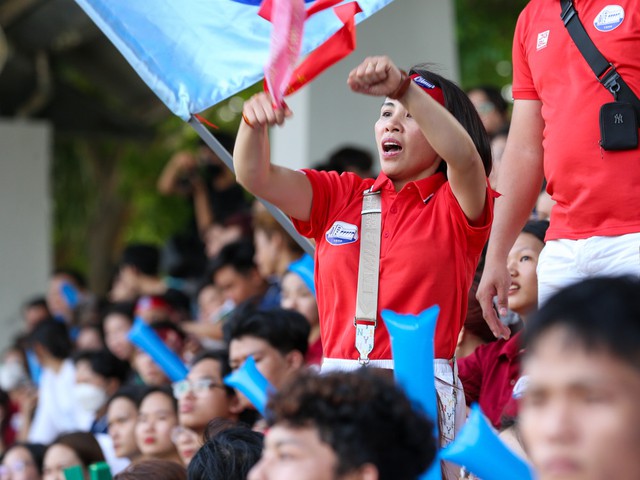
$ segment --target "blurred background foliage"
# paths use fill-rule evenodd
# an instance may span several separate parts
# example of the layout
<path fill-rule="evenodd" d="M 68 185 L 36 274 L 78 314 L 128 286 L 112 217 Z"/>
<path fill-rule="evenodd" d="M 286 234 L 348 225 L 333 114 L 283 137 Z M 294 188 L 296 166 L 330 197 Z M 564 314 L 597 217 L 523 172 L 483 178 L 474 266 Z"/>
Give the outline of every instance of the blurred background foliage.
<path fill-rule="evenodd" d="M 120 253 L 127 243 L 149 243 L 161 246 L 171 237 L 184 231 L 191 216 L 192 206 L 189 199 L 159 195 L 156 185 L 159 176 L 171 156 L 180 149 L 195 150 L 201 141 L 195 131 L 187 124 L 167 111 L 167 116 L 151 125 L 152 135 L 147 138 L 125 138 L 109 136 L 95 136 L 55 135 L 54 140 L 54 152 L 52 166 L 52 176 L 54 260 L 56 268 L 72 268 L 86 274 L 91 290 L 102 295 L 108 290 Z M 234 135 L 239 124 L 242 101 L 263 87 L 256 85 L 202 114 L 222 131 Z"/>
<path fill-rule="evenodd" d="M 457 20 L 457 37 L 460 62 L 461 82 L 463 87 L 467 89 L 476 85 L 487 84 L 503 87 L 510 85 L 512 76 L 511 59 L 511 48 L 513 35 L 518 15 L 529 0 L 455 0 Z"/>
<path fill-rule="evenodd" d="M 141 138 L 122 138 L 115 136 L 77 136 L 56 134 L 52 170 L 52 194 L 54 201 L 54 256 L 56 267 L 73 267 L 85 273 L 93 290 L 99 293 L 106 291 L 120 251 L 128 242 L 148 242 L 161 245 L 171 236 L 178 233 L 185 227 L 190 211 L 190 204 L 184 199 L 162 196 L 157 192 L 156 183 L 162 169 L 172 154 L 182 148 L 194 148 L 198 142 L 197 135 L 188 125 L 167 113 L 154 118 L 148 125 L 150 133 Z M 461 77 L 461 84 L 465 89 L 483 83 L 509 88 L 511 80 L 511 42 L 517 16 L 527 2 L 523 0 L 455 0 Z M 62 61 L 53 67 L 65 81 L 111 109 L 123 111 L 130 107 L 119 99 L 108 96 L 75 65 Z M 257 85 L 211 109 L 203 115 L 225 132 L 234 134 L 239 124 L 242 101 L 262 87 Z"/>

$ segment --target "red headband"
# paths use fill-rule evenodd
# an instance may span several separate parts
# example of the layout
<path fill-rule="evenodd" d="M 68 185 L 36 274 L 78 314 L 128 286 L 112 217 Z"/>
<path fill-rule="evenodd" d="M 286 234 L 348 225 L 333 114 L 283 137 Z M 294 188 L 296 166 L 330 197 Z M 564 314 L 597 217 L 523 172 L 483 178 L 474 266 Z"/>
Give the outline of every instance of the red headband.
<path fill-rule="evenodd" d="M 409 76 L 413 81 L 416 84 L 420 87 L 435 100 L 443 106 L 445 106 L 444 96 L 441 88 L 431 83 L 418 74 L 413 74 Z"/>
<path fill-rule="evenodd" d="M 153 309 L 170 309 L 169 303 L 161 297 L 157 296 L 141 296 L 137 302 L 135 308 L 135 314 L 139 315 Z"/>

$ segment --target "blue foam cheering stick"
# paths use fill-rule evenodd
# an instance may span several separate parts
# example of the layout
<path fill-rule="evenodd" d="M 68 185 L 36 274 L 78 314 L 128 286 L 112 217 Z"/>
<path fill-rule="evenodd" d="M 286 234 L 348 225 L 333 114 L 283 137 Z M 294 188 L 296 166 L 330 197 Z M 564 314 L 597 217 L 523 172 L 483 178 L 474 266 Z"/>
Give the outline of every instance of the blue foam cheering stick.
<path fill-rule="evenodd" d="M 434 422 L 434 436 L 438 437 L 437 423 L 438 419 L 433 361 L 434 357 L 434 334 L 440 307 L 436 305 L 425 310 L 417 315 L 402 315 L 389 310 L 383 310 L 381 314 L 390 335 L 395 375 L 396 380 L 413 403 L 417 405 Z M 423 480 L 441 480 L 441 471 L 439 459 L 437 456 L 428 470 L 419 478 Z"/>
<path fill-rule="evenodd" d="M 128 334 L 129 340 L 148 354 L 173 382 L 184 379 L 188 373 L 188 369 L 177 355 L 166 346 L 153 329 L 146 324 L 140 317 L 136 317 L 132 327 Z"/>
<path fill-rule="evenodd" d="M 62 282 L 60 286 L 60 292 L 67 305 L 70 309 L 74 309 L 79 303 L 80 299 L 80 294 L 74 286 L 67 282 Z"/>
<path fill-rule="evenodd" d="M 453 442 L 440 452 L 441 458 L 465 467 L 469 471 L 484 480 L 534 480 L 534 475 L 529 465 L 509 449 L 501 440 L 486 420 L 478 403 L 471 406 L 471 412 L 466 423 Z"/>
<path fill-rule="evenodd" d="M 263 417 L 266 413 L 266 407 L 269 393 L 276 391 L 264 376 L 259 371 L 252 356 L 249 356 L 241 367 L 224 378 L 224 383 L 229 386 L 236 389 L 246 396 Z"/>

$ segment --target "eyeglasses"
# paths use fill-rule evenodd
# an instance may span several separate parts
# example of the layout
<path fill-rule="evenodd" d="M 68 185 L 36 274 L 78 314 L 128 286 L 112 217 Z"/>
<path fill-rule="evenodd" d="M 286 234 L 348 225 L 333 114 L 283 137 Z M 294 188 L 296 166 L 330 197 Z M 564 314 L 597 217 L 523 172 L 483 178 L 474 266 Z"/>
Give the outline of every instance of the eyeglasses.
<path fill-rule="evenodd" d="M 30 461 L 17 461 L 10 465 L 4 465 L 0 466 L 0 479 L 6 479 L 10 478 L 11 474 L 16 474 L 24 472 L 28 466 L 35 465 Z"/>
<path fill-rule="evenodd" d="M 191 391 L 196 395 L 200 395 L 213 388 L 218 388 L 225 389 L 226 387 L 222 384 L 211 379 L 203 378 L 195 381 L 183 380 L 172 383 L 172 389 L 174 397 L 179 399 Z"/>
<path fill-rule="evenodd" d="M 495 110 L 495 106 L 493 103 L 489 102 L 483 102 L 475 106 L 479 114 L 487 114 Z"/>
<path fill-rule="evenodd" d="M 171 439 L 172 443 L 177 444 L 181 439 L 184 441 L 197 441 L 198 437 L 197 433 L 191 429 L 180 426 L 177 426 L 172 429 L 171 434 Z"/>

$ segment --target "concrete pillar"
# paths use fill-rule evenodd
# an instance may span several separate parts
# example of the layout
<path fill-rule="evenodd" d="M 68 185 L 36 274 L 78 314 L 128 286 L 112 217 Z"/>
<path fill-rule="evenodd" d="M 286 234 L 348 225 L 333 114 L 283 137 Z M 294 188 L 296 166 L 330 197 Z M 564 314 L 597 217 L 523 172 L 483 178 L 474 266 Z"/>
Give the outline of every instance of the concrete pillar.
<path fill-rule="evenodd" d="M 28 297 L 44 294 L 51 266 L 51 207 L 49 183 L 52 132 L 49 124 L 37 122 L 0 121 L 0 332 L 0 351 L 8 346 L 22 326 L 20 307 Z"/>
<path fill-rule="evenodd" d="M 401 68 L 407 69 L 413 64 L 427 62 L 433 64 L 437 72 L 455 81 L 459 78 L 458 61 L 455 40 L 455 16 L 453 0 L 396 0 L 358 26 L 357 33 L 358 48 L 354 53 L 321 75 L 316 80 L 288 98 L 287 102 L 295 115 L 284 127 L 274 128 L 271 133 L 273 162 L 293 168 L 307 167 L 324 160 L 334 150 L 348 143 L 368 149 L 377 158 L 373 132 L 373 125 L 379 114 L 382 99 L 353 93 L 347 88 L 346 81 L 349 72 L 367 56 L 381 54 L 388 55 Z"/>

